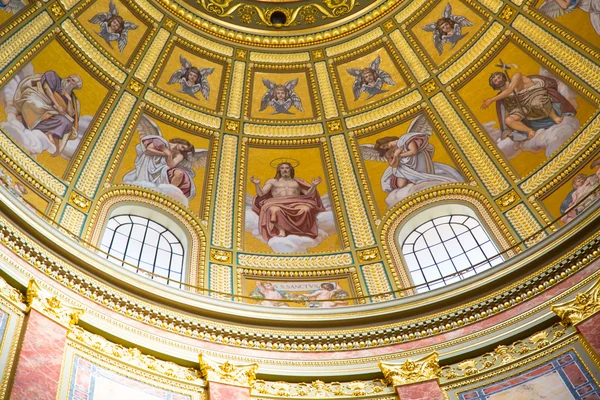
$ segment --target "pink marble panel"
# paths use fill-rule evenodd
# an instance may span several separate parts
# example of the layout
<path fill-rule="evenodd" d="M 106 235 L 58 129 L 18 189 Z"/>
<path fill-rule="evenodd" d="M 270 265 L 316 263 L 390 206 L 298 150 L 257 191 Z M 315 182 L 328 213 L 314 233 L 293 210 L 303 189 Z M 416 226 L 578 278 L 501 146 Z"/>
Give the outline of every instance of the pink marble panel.
<path fill-rule="evenodd" d="M 600 312 L 591 317 L 576 326 L 578 331 L 582 334 L 596 353 L 596 354 L 600 356 Z"/>
<path fill-rule="evenodd" d="M 21 350 L 19 354 L 15 376 L 10 399 L 55 400 L 57 395 L 62 364 L 63 354 L 65 348 L 67 329 L 44 316 L 35 310 L 31 310 L 27 318 Z"/>
<path fill-rule="evenodd" d="M 400 399 L 401 400 L 444 400 L 445 398 L 441 390 L 437 380 L 431 380 L 408 385 L 397 386 L 396 391 Z"/>
<path fill-rule="evenodd" d="M 209 396 L 209 400 L 250 400 L 250 392 L 249 388 L 237 386 L 228 385 L 220 383 L 214 382 L 209 382 L 208 387 Z"/>

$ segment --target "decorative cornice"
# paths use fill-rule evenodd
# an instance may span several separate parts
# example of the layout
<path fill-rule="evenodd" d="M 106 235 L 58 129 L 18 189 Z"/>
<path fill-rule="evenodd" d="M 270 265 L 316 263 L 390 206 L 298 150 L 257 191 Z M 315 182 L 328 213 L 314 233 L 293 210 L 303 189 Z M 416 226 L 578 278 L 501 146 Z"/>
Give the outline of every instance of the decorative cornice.
<path fill-rule="evenodd" d="M 74 307 L 63 302 L 56 296 L 48 290 L 42 289 L 36 281 L 32 279 L 29 282 L 26 295 L 27 311 L 34 309 L 53 320 L 66 327 L 71 327 L 77 324 L 80 316 L 84 313 L 84 309 Z"/>
<path fill-rule="evenodd" d="M 273 382 L 273 381 L 256 380 L 252 385 L 252 395 L 257 397 L 264 395 L 280 397 L 305 398 L 330 398 L 341 397 L 346 398 L 351 396 L 353 397 L 377 395 L 391 395 L 394 393 L 393 388 L 389 387 L 381 378 L 376 380 L 364 381 L 357 380 L 348 382 L 332 382 L 328 383 L 318 380 L 307 383 L 296 383 L 280 381 Z"/>
<path fill-rule="evenodd" d="M 438 361 L 438 354 L 434 352 L 418 360 L 406 360 L 401 364 L 379 362 L 378 366 L 384 374 L 384 378 L 387 383 L 394 386 L 406 385 L 439 378 L 441 370 Z"/>
<path fill-rule="evenodd" d="M 552 306 L 551 310 L 558 315 L 565 324 L 572 325 L 576 325 L 594 314 L 600 312 L 600 280 L 599 278 L 592 287 L 582 293 L 578 293 L 574 299 L 570 301 Z"/>
<path fill-rule="evenodd" d="M 244 363 L 239 363 L 233 364 L 228 361 L 222 362 L 210 357 L 204 356 L 201 353 L 199 356 L 200 370 L 203 378 L 208 381 L 247 387 L 251 387 L 256 379 L 256 370 L 258 369 L 258 365 L 254 363 L 250 364 Z"/>

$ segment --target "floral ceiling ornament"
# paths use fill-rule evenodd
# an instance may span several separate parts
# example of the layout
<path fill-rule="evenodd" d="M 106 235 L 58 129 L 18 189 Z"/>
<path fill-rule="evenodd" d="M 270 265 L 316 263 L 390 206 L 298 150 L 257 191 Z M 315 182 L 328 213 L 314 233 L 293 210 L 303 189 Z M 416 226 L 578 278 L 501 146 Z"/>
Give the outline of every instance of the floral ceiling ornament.
<path fill-rule="evenodd" d="M 230 361 L 221 362 L 201 354 L 199 356 L 200 370 L 203 378 L 208 381 L 245 386 L 251 386 L 256 379 L 256 370 L 258 369 L 258 365 L 254 363 L 250 364 L 235 364 L 228 362 Z"/>
<path fill-rule="evenodd" d="M 395 386 L 405 385 L 439 378 L 440 368 L 438 360 L 438 354 L 434 352 L 418 360 L 411 360 L 407 359 L 403 363 L 399 364 L 386 363 L 380 362 L 379 367 L 383 373 L 385 381 L 389 384 Z"/>
<path fill-rule="evenodd" d="M 552 306 L 551 310 L 559 316 L 563 322 L 569 325 L 575 325 L 596 313 L 600 311 L 600 278 L 594 284 L 594 285 L 584 292 L 576 294 L 576 298 L 570 301 Z"/>

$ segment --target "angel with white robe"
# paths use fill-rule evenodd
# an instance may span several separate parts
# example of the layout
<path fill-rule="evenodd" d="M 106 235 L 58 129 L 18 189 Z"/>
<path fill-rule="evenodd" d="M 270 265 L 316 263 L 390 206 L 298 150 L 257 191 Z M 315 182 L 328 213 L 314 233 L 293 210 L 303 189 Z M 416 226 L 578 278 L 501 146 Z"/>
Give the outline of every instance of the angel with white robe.
<path fill-rule="evenodd" d="M 554 19 L 567 14 L 578 8 L 583 11 L 590 14 L 590 19 L 593 27 L 598 34 L 600 34 L 600 0 L 547 0 L 539 7 L 539 11 L 549 17 Z"/>
<path fill-rule="evenodd" d="M 381 181 L 382 190 L 389 193 L 385 203 L 390 207 L 406 197 L 424 189 L 439 185 L 460 182 L 464 181 L 463 177 L 452 167 L 443 163 L 433 162 L 434 148 L 429 141 L 433 128 L 425 116 L 420 115 L 411 123 L 406 134 L 399 137 L 395 136 L 390 136 L 379 138 L 374 145 L 370 144 L 360 145 L 360 150 L 363 160 L 384 162 L 388 163 L 388 168 L 384 171 Z"/>
<path fill-rule="evenodd" d="M 422 29 L 428 32 L 433 32 L 433 39 L 434 45 L 440 55 L 442 54 L 445 43 L 451 44 L 451 50 L 458 42 L 469 33 L 462 33 L 462 27 L 473 26 L 473 24 L 466 17 L 457 15 L 452 15 L 452 6 L 448 3 L 443 12 L 442 17 L 435 22 L 423 26 Z"/>
<path fill-rule="evenodd" d="M 272 114 L 294 114 L 288 110 L 292 107 L 292 106 L 302 112 L 303 110 L 301 99 L 294 91 L 294 89 L 298 83 L 298 79 L 291 80 L 282 85 L 277 84 L 267 79 L 261 80 L 268 90 L 262 97 L 261 104 L 259 111 L 263 111 L 270 106 L 275 110 Z"/>
<path fill-rule="evenodd" d="M 89 20 L 90 23 L 100 25 L 100 32 L 95 32 L 105 40 L 108 45 L 112 48 L 111 41 L 117 41 L 119 50 L 122 53 L 128 41 L 128 34 L 129 30 L 135 30 L 139 26 L 129 21 L 125 21 L 122 17 L 118 15 L 118 11 L 112 0 L 109 2 L 109 11 L 105 13 L 99 13 Z"/>
<path fill-rule="evenodd" d="M 180 138 L 174 138 L 167 141 L 163 136 L 157 124 L 143 115 L 137 127 L 140 137 L 140 142 L 136 147 L 135 169 L 127 173 L 123 178 L 123 183 L 136 185 L 156 190 L 177 200 L 187 206 L 189 201 L 196 196 L 196 188 L 193 180 L 196 168 L 206 168 L 208 149 L 196 149 L 188 140 Z"/>
<path fill-rule="evenodd" d="M 378 94 L 387 92 L 387 90 L 383 90 L 382 88 L 384 84 L 394 86 L 395 83 L 390 75 L 386 72 L 381 70 L 379 67 L 381 60 L 380 56 L 376 56 L 378 57 L 370 64 L 368 68 L 359 69 L 357 68 L 351 68 L 346 71 L 351 75 L 355 77 L 353 87 L 354 101 L 358 100 L 362 93 L 365 92 L 368 94 L 367 100 Z"/>
<path fill-rule="evenodd" d="M 199 91 L 207 101 L 210 93 L 210 87 L 206 77 L 214 72 L 214 68 L 198 68 L 194 66 L 182 56 L 180 56 L 180 62 L 182 67 L 171 75 L 168 84 L 180 84 L 182 89 L 177 92 L 184 93 L 197 99 L 196 94 Z"/>

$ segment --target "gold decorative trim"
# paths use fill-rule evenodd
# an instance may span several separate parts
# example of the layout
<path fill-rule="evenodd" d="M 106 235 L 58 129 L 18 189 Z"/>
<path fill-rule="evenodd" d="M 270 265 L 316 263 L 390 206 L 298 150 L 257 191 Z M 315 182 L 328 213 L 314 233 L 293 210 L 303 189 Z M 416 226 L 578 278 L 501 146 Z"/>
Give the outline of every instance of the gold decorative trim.
<path fill-rule="evenodd" d="M 209 289 L 221 293 L 210 292 L 208 295 L 212 297 L 219 298 L 226 300 L 233 301 L 234 297 L 226 294 L 233 293 L 233 287 L 232 283 L 233 275 L 232 266 L 210 263 L 209 266 Z"/>
<path fill-rule="evenodd" d="M 500 197 L 501 198 L 496 199 L 496 203 L 501 210 L 504 211 L 512 206 L 512 205 L 521 200 L 513 188 L 512 190 L 511 190 L 507 193 Z"/>
<path fill-rule="evenodd" d="M 60 2 L 67 11 L 74 7 L 75 5 L 79 3 L 80 0 L 59 0 Z"/>
<path fill-rule="evenodd" d="M 152 18 L 157 21 L 161 21 L 165 15 L 161 12 L 149 2 L 146 0 L 134 0 L 136 5 L 147 14 Z M 165 25 L 167 25 L 167 21 L 165 21 Z"/>
<path fill-rule="evenodd" d="M 366 44 L 375 40 L 383 36 L 384 34 L 383 30 L 378 27 L 368 32 L 364 33 L 360 36 L 354 39 L 345 42 L 341 44 L 326 48 L 325 52 L 328 57 L 332 57 L 357 49 L 363 48 Z"/>
<path fill-rule="evenodd" d="M 236 168 L 238 149 L 238 137 L 227 134 L 223 136 L 222 144 L 221 157 L 219 161 L 219 169 L 217 179 L 217 186 L 215 192 L 215 203 L 212 222 L 212 244 L 218 246 L 230 249 L 233 245 L 233 240 L 234 198 L 236 178 Z"/>
<path fill-rule="evenodd" d="M 373 248 L 369 249 L 363 250 L 357 252 L 358 258 L 361 262 L 367 262 L 376 260 L 380 258 L 380 256 L 378 248 Z"/>
<path fill-rule="evenodd" d="M 75 25 L 70 19 L 66 19 L 61 25 L 62 28 L 71 41 L 80 49 L 84 52 L 89 59 L 99 68 L 104 71 L 107 75 L 120 83 L 124 82 L 127 76 L 122 70 L 97 49 L 95 45 L 88 40 L 85 36 Z"/>
<path fill-rule="evenodd" d="M 423 7 L 429 0 L 416 0 L 414 1 L 410 1 L 395 17 L 398 24 L 401 24 L 417 11 L 423 8 Z"/>
<path fill-rule="evenodd" d="M 345 119 L 346 125 L 349 129 L 351 129 L 384 119 L 392 116 L 403 110 L 415 105 L 423 99 L 422 94 L 417 90 L 415 90 L 402 97 L 384 105 L 355 116 L 349 117 Z M 380 127 L 377 122 L 374 127 Z"/>
<path fill-rule="evenodd" d="M 368 290 L 369 295 L 373 296 L 369 300 L 374 303 L 393 299 L 395 296 L 391 294 L 382 295 L 391 292 L 393 289 L 390 284 L 387 273 L 387 269 L 383 263 L 379 261 L 379 263 L 370 264 L 361 266 L 361 269 L 367 290 Z"/>
<path fill-rule="evenodd" d="M 418 82 L 423 82 L 431 76 L 413 49 L 402 35 L 398 29 L 390 33 L 389 37 L 399 51 L 402 56 L 407 63 L 411 71 L 415 76 Z"/>
<path fill-rule="evenodd" d="M 480 144 L 474 137 L 471 132 L 460 118 L 458 114 L 449 101 L 443 93 L 438 93 L 430 99 L 432 104 L 437 111 L 463 152 L 486 187 L 494 197 L 510 187 L 509 183 L 498 168 L 494 164 Z"/>
<path fill-rule="evenodd" d="M 438 361 L 438 354 L 434 352 L 424 357 L 416 360 L 411 360 L 407 359 L 404 363 L 398 364 L 379 362 L 378 365 L 382 372 L 385 380 L 389 385 L 398 386 L 422 382 L 434 379 L 438 379 L 440 373 L 440 369 Z"/>
<path fill-rule="evenodd" d="M 0 70 L 2 70 L 29 45 L 46 31 L 53 24 L 53 20 L 47 12 L 42 12 L 14 34 L 3 40 L 3 42 L 0 46 Z"/>
<path fill-rule="evenodd" d="M 314 66 L 321 97 L 321 101 L 324 109 L 325 118 L 337 118 L 339 114 L 335 97 L 331 83 L 330 76 L 325 62 L 316 62 Z"/>
<path fill-rule="evenodd" d="M 210 252 L 210 259 L 213 261 L 223 263 L 231 263 L 232 261 L 232 253 L 228 251 L 215 249 L 211 249 Z"/>
<path fill-rule="evenodd" d="M 256 52 L 252 51 L 254 52 L 250 52 L 249 60 L 255 62 L 273 64 L 295 64 L 310 61 L 310 53 L 306 52 L 296 53 L 285 53 L 287 54 L 271 53 Z"/>
<path fill-rule="evenodd" d="M 4 26 L 0 30 L 0 38 L 4 37 L 8 33 L 14 34 L 15 28 L 19 26 L 43 6 L 43 2 L 33 2 L 31 4 L 8 21 L 2 24 Z"/>
<path fill-rule="evenodd" d="M 5 354 L 1 368 L 3 373 L 0 377 L 0 398 L 5 399 L 9 398 L 8 390 L 9 388 L 9 383 L 12 379 L 11 371 L 14 371 L 13 367 L 17 359 L 17 351 L 20 346 L 20 339 L 25 317 L 26 305 L 24 302 L 24 297 L 21 292 L 11 286 L 0 276 L 0 309 L 4 314 L 8 315 L 8 320 L 2 336 L 0 336 L 0 348 Z M 11 337 L 7 336 L 10 332 Z"/>
<path fill-rule="evenodd" d="M 251 388 L 251 395 L 253 399 L 260 395 L 264 395 L 280 397 L 303 398 L 320 398 L 351 397 L 392 395 L 395 393 L 393 389 L 386 385 L 384 381 L 380 379 L 364 381 L 358 380 L 347 382 L 334 382 L 328 383 L 318 380 L 307 383 L 295 383 L 279 381 L 273 382 L 274 381 L 255 380 Z M 376 400 L 383 400 L 380 396 Z"/>
<path fill-rule="evenodd" d="M 234 64 L 231 81 L 231 90 L 228 103 L 227 116 L 233 118 L 240 118 L 244 91 L 245 75 L 246 63 L 241 61 L 235 61 Z"/>
<path fill-rule="evenodd" d="M 233 364 L 228 361 L 222 362 L 218 361 L 214 358 L 201 354 L 199 356 L 200 370 L 204 379 L 210 382 L 217 382 L 232 385 L 248 387 L 251 387 L 256 379 L 256 372 L 258 368 L 258 364 L 253 363 L 249 364 L 243 364 L 239 363 Z"/>
<path fill-rule="evenodd" d="M 135 77 L 143 82 L 147 81 L 158 59 L 162 54 L 165 46 L 170 36 L 170 32 L 165 29 L 160 29 L 151 44 L 146 51 L 143 58 L 134 74 Z"/>
<path fill-rule="evenodd" d="M 245 267 L 271 268 L 278 269 L 307 269 L 351 265 L 353 264 L 353 259 L 351 253 L 339 253 L 341 254 L 310 256 L 296 256 L 292 257 L 280 256 L 256 255 L 246 254 L 238 254 L 237 259 L 237 265 Z"/>
<path fill-rule="evenodd" d="M 226 57 L 232 57 L 234 48 L 226 45 L 223 45 L 218 42 L 214 40 L 208 39 L 193 32 L 181 26 L 176 29 L 176 34 L 190 42 L 213 53 L 216 53 Z"/>
<path fill-rule="evenodd" d="M 505 215 L 519 235 L 521 239 L 529 238 L 526 243 L 529 247 L 546 237 L 548 235 L 543 231 L 539 232 L 544 227 L 536 220 L 527 207 L 523 204 L 520 204 L 508 211 Z M 534 237 L 537 232 L 539 233 Z"/>
<path fill-rule="evenodd" d="M 80 236 L 86 217 L 86 215 L 76 208 L 71 206 L 72 205 L 67 204 L 64 209 L 62 217 L 60 221 L 61 227 L 60 229 L 64 229 L 68 235 Z"/>
<path fill-rule="evenodd" d="M 66 327 L 70 327 L 78 323 L 80 317 L 85 311 L 81 308 L 77 308 L 63 302 L 56 296 L 48 290 L 42 288 L 35 280 L 31 279 L 28 284 L 26 298 L 28 312 L 32 308 L 60 324 Z"/>
<path fill-rule="evenodd" d="M 581 322 L 600 311 L 600 279 L 598 279 L 590 288 L 581 293 L 578 293 L 574 299 L 567 302 L 558 304 L 551 306 L 551 311 L 558 315 L 565 324 L 570 325 L 576 325 Z"/>
<path fill-rule="evenodd" d="M 265 137 L 297 137 L 321 135 L 324 134 L 324 131 L 322 123 L 313 124 L 291 125 L 263 125 L 246 123 L 243 127 L 243 131 L 245 134 Z"/>
<path fill-rule="evenodd" d="M 21 292 L 17 289 L 10 285 L 5 279 L 0 276 L 0 297 L 4 299 L 14 306 L 18 308 L 23 311 L 26 309 L 25 298 Z"/>
<path fill-rule="evenodd" d="M 81 211 L 86 212 L 88 211 L 91 204 L 90 200 L 87 199 L 83 196 L 72 190 L 69 201 L 74 205 L 80 209 Z"/>
<path fill-rule="evenodd" d="M 221 118 L 204 113 L 183 106 L 178 102 L 171 100 L 164 96 L 152 90 L 147 90 L 144 96 L 144 99 L 163 110 L 167 110 L 171 115 L 175 115 L 191 122 L 196 123 L 209 128 L 218 129 L 221 127 Z"/>
<path fill-rule="evenodd" d="M 478 2 L 482 4 L 490 10 L 496 13 L 498 12 L 504 3 L 500 0 L 478 0 Z"/>

